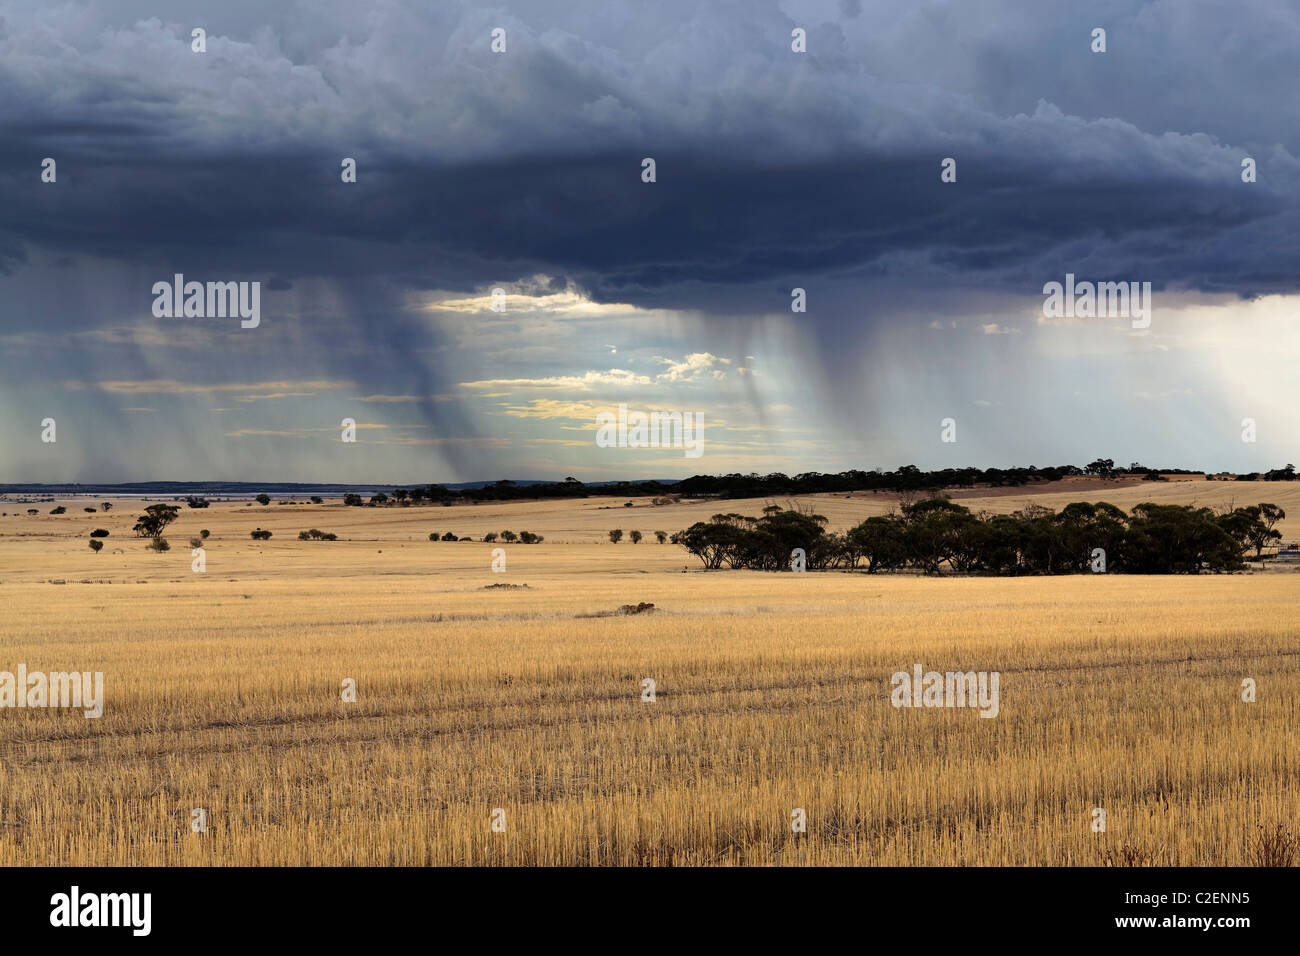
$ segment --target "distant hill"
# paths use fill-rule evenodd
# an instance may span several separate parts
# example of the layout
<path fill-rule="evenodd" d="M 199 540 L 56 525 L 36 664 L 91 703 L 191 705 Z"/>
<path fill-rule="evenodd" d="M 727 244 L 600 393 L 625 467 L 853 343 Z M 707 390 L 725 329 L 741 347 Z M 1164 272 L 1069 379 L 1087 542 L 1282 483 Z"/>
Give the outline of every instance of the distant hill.
<path fill-rule="evenodd" d="M 208 497 L 251 497 L 263 493 L 277 497 L 327 496 L 380 496 L 375 503 L 383 503 L 388 494 L 415 502 L 495 501 L 600 496 L 677 496 L 720 499 L 863 491 L 935 493 L 945 489 L 1014 488 L 1085 476 L 1165 481 L 1182 477 L 1199 480 L 1206 476 L 1203 470 L 1144 467 L 1135 463 L 1128 468 L 1115 468 L 1112 459 L 1099 459 L 1082 468 L 1070 465 L 987 468 L 964 467 L 925 471 L 913 465 L 904 465 L 893 471 L 852 470 L 834 474 L 811 472 L 790 476 L 781 473 L 759 474 L 696 475 L 684 479 L 583 482 L 571 478 L 563 481 L 529 480 L 476 481 L 453 484 L 405 485 L 385 483 L 349 484 L 273 482 L 144 482 L 117 484 L 0 484 L 0 495 L 131 495 L 155 497 L 198 495 Z M 1294 481 L 1299 477 L 1293 464 L 1281 468 L 1229 477 L 1235 481 Z"/>
<path fill-rule="evenodd" d="M 110 484 L 106 483 L 56 483 L 0 484 L 0 495 L 101 495 L 182 496 L 251 497 L 261 493 L 279 497 L 316 495 L 337 497 L 350 493 L 370 495 L 380 492 L 391 492 L 398 487 L 411 487 L 400 483 L 336 484 L 326 483 L 185 481 L 154 481 Z M 444 484 L 440 487 L 458 491 L 474 491 L 499 483 L 494 480 Z M 513 485 L 520 488 L 554 483 L 547 480 L 514 479 Z M 616 481 L 586 482 L 586 487 L 602 487 L 624 483 Z M 682 479 L 638 480 L 635 484 L 657 481 L 664 484 L 674 484 Z"/>

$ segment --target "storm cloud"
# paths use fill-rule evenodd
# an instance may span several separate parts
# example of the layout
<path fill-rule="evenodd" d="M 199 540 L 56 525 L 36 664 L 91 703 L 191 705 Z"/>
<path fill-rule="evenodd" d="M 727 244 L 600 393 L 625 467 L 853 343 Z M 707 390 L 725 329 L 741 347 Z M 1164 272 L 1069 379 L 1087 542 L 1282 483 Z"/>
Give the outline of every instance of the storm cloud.
<path fill-rule="evenodd" d="M 1187 20 L 1187 5 L 1113 4 L 1083 20 L 1060 5 L 932 4 L 901 18 L 884 3 L 838 23 L 839 8 L 790 15 L 778 3 L 665 4 L 651 11 L 600 4 L 530 4 L 518 13 L 452 3 L 433 13 L 415 5 L 309 4 L 266 25 L 241 16 L 228 36 L 209 23 L 208 53 L 192 54 L 188 33 L 213 9 L 168 5 L 166 23 L 69 6 L 6 4 L 3 37 L 5 263 L 28 245 L 181 267 L 192 256 L 211 268 L 318 275 L 383 274 L 405 281 L 466 285 L 541 270 L 571 274 L 596 294 L 686 304 L 669 291 L 682 282 L 744 287 L 763 277 L 876 268 L 983 283 L 1026 283 L 1087 241 L 1089 263 L 1101 277 L 1139 272 L 1157 282 L 1250 294 L 1287 289 L 1294 283 L 1296 160 L 1260 79 L 1260 54 L 1292 42 L 1277 33 L 1285 4 L 1220 8 L 1218 32 L 1202 19 L 1192 48 L 1160 29 Z M 1154 68 L 1174 63 L 1188 76 L 1217 77 L 1182 130 L 1153 122 Z M 1013 44 L 1025 69 L 1014 86 L 1072 98 L 1061 73 L 1090 76 L 1076 114 L 1042 96 L 1012 113 L 1007 76 L 987 62 Z M 875 56 L 889 37 L 908 38 L 930 53 L 929 77 L 889 75 Z M 61 189 L 33 189 L 32 157 L 58 158 Z M 1092 21 L 1110 23 L 1110 51 L 1088 51 Z M 343 155 L 361 164 L 357 189 L 338 188 Z M 1250 153 L 1261 164 L 1260 181 L 1244 189 L 1239 162 Z M 808 55 L 790 53 L 790 31 L 801 24 L 809 31 Z M 958 183 L 939 183 L 939 160 L 957 159 Z M 643 155 L 659 163 L 657 184 L 638 181 Z M 507 55 L 488 51 L 493 27 L 507 30 Z"/>
<path fill-rule="evenodd" d="M 1157 291 L 1250 297 L 1296 291 L 1300 132 L 1277 107 L 1300 33 L 1300 15 L 1285 2 L 1225 6 L 1196 2 L 1009 3 L 680 3 L 546 2 L 508 5 L 318 2 L 91 6 L 14 0 L 0 5 L 0 269 L 7 292 L 3 331 L 88 333 L 146 312 L 151 281 L 172 276 L 263 280 L 268 302 L 266 336 L 255 345 L 230 338 L 228 358 L 253 378 L 340 376 L 431 397 L 456 381 L 456 358 L 447 336 L 407 305 L 430 290 L 469 292 L 543 275 L 598 302 L 691 313 L 743 353 L 755 342 L 754 317 L 788 311 L 792 286 L 810 289 L 805 356 L 836 380 L 892 325 L 914 321 L 923 304 L 964 313 L 1039 295 L 1043 283 L 1073 272 L 1095 280 L 1149 280 Z M 13 350 L 2 364 L 11 381 L 82 377 L 156 374 L 138 345 L 35 362 Z M 437 430 L 471 436 L 475 428 L 454 404 L 426 399 L 418 407 Z M 41 158 L 57 159 L 57 189 L 38 181 Z M 342 158 L 357 159 L 357 183 L 340 183 Z M 1107 53 L 1089 50 L 1094 27 L 1107 29 Z M 940 161 L 956 159 L 957 182 L 940 182 Z M 220 377 L 208 362 L 194 363 L 185 377 Z M 657 182 L 641 182 L 642 158 L 655 158 Z M 793 29 L 807 31 L 807 54 L 791 52 Z M 193 28 L 207 30 L 207 52 L 191 52 Z M 492 29 L 505 29 L 506 54 L 490 51 Z M 1245 158 L 1256 160 L 1258 182 L 1242 182 Z"/>

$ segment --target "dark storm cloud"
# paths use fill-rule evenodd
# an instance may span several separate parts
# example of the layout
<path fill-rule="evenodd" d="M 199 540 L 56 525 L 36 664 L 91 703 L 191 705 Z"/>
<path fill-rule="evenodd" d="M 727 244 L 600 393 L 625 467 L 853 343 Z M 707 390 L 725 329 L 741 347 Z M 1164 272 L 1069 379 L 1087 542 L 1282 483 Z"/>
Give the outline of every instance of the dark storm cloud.
<path fill-rule="evenodd" d="M 1000 115 L 977 100 L 1007 100 L 1001 78 L 978 97 L 875 75 L 835 23 L 807 21 L 806 28 L 837 38 L 801 57 L 789 52 L 790 19 L 774 5 L 718 4 L 653 43 L 634 31 L 579 33 L 571 11 L 563 31 L 533 7 L 514 16 L 454 5 L 435 17 L 394 5 L 410 22 L 374 21 L 369 34 L 342 45 L 280 17 L 278 34 L 211 35 L 208 54 L 191 54 L 185 27 L 142 22 L 84 40 L 85 55 L 72 70 L 28 47 L 6 82 L 0 260 L 11 271 L 30 247 L 157 264 L 158 270 L 353 279 L 384 276 L 393 295 L 402 287 L 468 288 L 539 272 L 568 275 L 598 298 L 726 312 L 761 307 L 774 280 L 828 276 L 914 276 L 918 285 L 970 285 L 1030 293 L 1065 270 L 1247 295 L 1295 288 L 1297 163 L 1282 147 L 1260 157 L 1260 183 L 1240 182 L 1241 149 L 1201 133 L 1240 122 L 1203 103 L 1199 125 L 1172 134 L 1116 120 L 1074 117 L 1041 102 L 1021 115 Z M 1062 54 L 1111 82 L 1113 60 L 1086 52 L 1087 30 L 1063 15 L 1072 32 L 1045 43 L 1011 19 L 993 49 L 1021 35 L 1027 64 Z M 59 189 L 40 189 L 33 163 L 46 154 L 59 159 Z M 497 21 L 509 26 L 511 48 L 503 57 L 487 52 L 488 32 Z M 337 163 L 346 154 L 361 164 L 356 186 L 340 184 Z M 7 42 L 20 44 L 29 24 L 7 12 Z M 939 183 L 939 160 L 957 158 L 958 183 Z M 1146 91 L 1130 90 L 1109 105 L 1133 112 Z M 657 159 L 658 183 L 640 183 L 641 157 Z M 348 5 L 333 13 L 352 35 L 359 29 Z M 841 14 L 855 28 L 867 19 L 851 4 Z M 950 63 L 934 62 L 936 78 L 958 72 Z M 1036 89 L 1039 78 L 1022 74 L 1016 89 Z M 925 45 L 934 46 L 950 29 L 936 25 Z M 944 59 L 981 57 L 957 46 Z"/>
<path fill-rule="evenodd" d="M 3 312 L 4 331 L 85 331 L 148 314 L 150 285 L 179 271 L 194 279 L 262 279 L 273 315 L 226 368 L 198 362 L 182 371 L 194 379 L 244 374 L 349 377 L 367 391 L 431 397 L 459 379 L 446 335 L 409 306 L 411 291 L 480 289 L 543 273 L 573 282 L 599 300 L 696 311 L 745 342 L 748 316 L 787 311 L 793 285 L 810 289 L 809 335 L 823 371 L 848 376 L 875 328 L 910 320 L 917 300 L 985 296 L 1034 298 L 1065 273 L 1244 296 L 1294 291 L 1300 278 L 1296 222 L 1300 132 L 1283 112 L 1300 24 L 1287 4 L 1101 3 L 1081 12 L 1075 4 L 762 2 L 616 4 L 570 0 L 512 5 L 316 2 L 85 5 L 10 1 L 0 8 L 0 270 L 17 280 L 43 263 L 77 261 L 66 286 Z M 149 349 L 130 343 L 111 354 L 68 348 L 38 367 L 16 357 L 6 373 L 90 379 L 159 376 Z M 473 434 L 457 405 L 424 399 L 416 406 L 436 435 Z M 40 159 L 58 159 L 58 185 L 39 183 Z M 1108 28 L 1108 53 L 1088 52 L 1092 27 Z M 208 29 L 208 53 L 190 52 L 190 29 Z M 342 157 L 357 158 L 358 183 L 340 183 Z M 508 53 L 489 52 L 491 29 L 507 29 Z M 790 52 L 792 28 L 807 29 L 809 53 Z M 940 182 L 942 158 L 957 159 L 957 183 Z M 1241 160 L 1257 159 L 1259 182 L 1241 182 Z M 656 159 L 658 182 L 641 183 L 641 159 Z"/>
<path fill-rule="evenodd" d="M 772 280 L 788 277 L 914 275 L 919 282 L 1003 288 L 1028 294 L 1065 271 L 1085 272 L 1094 279 L 1131 279 L 1245 294 L 1293 289 L 1298 258 L 1294 203 L 1265 186 L 1241 184 L 1231 152 L 1217 149 L 1222 182 L 1166 165 L 1128 175 L 1075 162 L 1066 178 L 1054 160 L 1070 162 L 1068 154 L 1005 157 L 989 150 L 960 149 L 958 184 L 939 184 L 937 154 L 821 161 L 765 167 L 737 148 L 710 154 L 657 150 L 658 183 L 642 184 L 637 155 L 626 152 L 569 159 L 534 157 L 469 165 L 364 164 L 358 184 L 341 188 L 328 173 L 284 156 L 179 165 L 155 159 L 84 166 L 76 153 L 61 149 L 59 189 L 13 191 L 5 227 L 13 261 L 21 261 L 21 241 L 70 253 L 151 263 L 161 275 L 327 276 L 342 284 L 365 277 L 387 277 L 399 287 L 465 289 L 541 271 L 569 275 L 599 299 L 687 309 L 699 306 L 699 285 L 732 291 L 710 297 L 721 311 L 762 307 Z"/>

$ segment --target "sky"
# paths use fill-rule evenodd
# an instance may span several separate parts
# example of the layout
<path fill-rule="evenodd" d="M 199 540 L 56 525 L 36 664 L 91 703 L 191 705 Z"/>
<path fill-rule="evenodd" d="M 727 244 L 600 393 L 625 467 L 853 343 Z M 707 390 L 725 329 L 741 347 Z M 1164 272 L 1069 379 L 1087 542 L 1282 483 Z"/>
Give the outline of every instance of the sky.
<path fill-rule="evenodd" d="M 1256 472 L 1299 460 L 1300 126 L 1295 120 L 1300 8 L 1289 2 L 1005 0 L 647 3 L 565 0 L 495 3 L 0 0 L 0 483 L 207 480 L 416 483 L 576 477 L 585 481 L 868 468 L 1085 464 L 1098 456 L 1155 466 Z M 702 453 L 598 444 L 598 415 L 628 410 L 698 415 Z M 184 281 L 260 283 L 257 326 L 224 315 L 156 315 L 154 285 Z M 1044 286 L 1077 281 L 1150 283 L 1150 316 L 1048 314 Z"/>

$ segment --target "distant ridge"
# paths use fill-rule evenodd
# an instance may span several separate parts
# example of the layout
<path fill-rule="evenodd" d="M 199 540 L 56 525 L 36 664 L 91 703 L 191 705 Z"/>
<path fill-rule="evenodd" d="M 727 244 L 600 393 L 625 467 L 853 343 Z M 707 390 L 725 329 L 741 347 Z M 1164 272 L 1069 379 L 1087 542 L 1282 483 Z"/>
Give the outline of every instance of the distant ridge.
<path fill-rule="evenodd" d="M 0 494 L 37 496 L 78 495 L 133 495 L 147 497 L 182 497 L 190 495 L 236 498 L 265 494 L 286 497 L 318 495 L 345 496 L 346 504 L 381 504 L 409 502 L 477 502 L 598 496 L 705 498 L 748 498 L 862 491 L 891 491 L 903 493 L 937 493 L 945 488 L 1017 487 L 1083 476 L 1107 479 L 1166 481 L 1179 476 L 1204 476 L 1212 480 L 1249 481 L 1300 481 L 1294 465 L 1244 475 L 1146 467 L 1137 463 L 1118 469 L 1112 459 L 1098 459 L 1081 468 L 1076 465 L 948 468 L 930 471 L 906 464 L 891 472 L 853 470 L 832 474 L 808 472 L 790 476 L 782 473 L 760 474 L 695 475 L 678 480 L 605 481 L 585 483 L 569 477 L 563 481 L 507 480 L 421 485 L 270 482 L 142 482 L 115 484 L 0 484 Z"/>
<path fill-rule="evenodd" d="M 0 494 L 84 495 L 137 495 L 170 496 L 174 495 L 251 496 L 261 493 L 275 496 L 304 495 L 339 496 L 350 493 L 370 495 L 379 492 L 389 492 L 398 487 L 412 487 L 411 483 L 380 482 L 359 484 L 272 482 L 171 481 L 119 483 L 24 483 L 0 484 Z M 453 490 L 477 490 L 498 483 L 494 480 L 443 484 L 445 488 Z M 523 487 L 554 483 L 549 480 L 530 480 L 512 479 L 514 486 Z M 602 487 L 623 483 L 619 481 L 595 481 L 583 483 L 588 487 Z M 656 479 L 665 484 L 674 484 L 681 479 Z"/>

